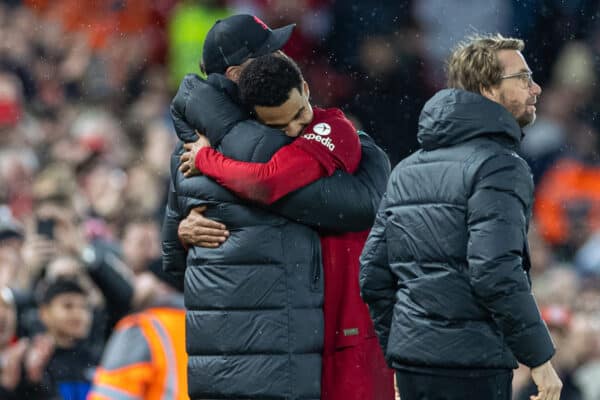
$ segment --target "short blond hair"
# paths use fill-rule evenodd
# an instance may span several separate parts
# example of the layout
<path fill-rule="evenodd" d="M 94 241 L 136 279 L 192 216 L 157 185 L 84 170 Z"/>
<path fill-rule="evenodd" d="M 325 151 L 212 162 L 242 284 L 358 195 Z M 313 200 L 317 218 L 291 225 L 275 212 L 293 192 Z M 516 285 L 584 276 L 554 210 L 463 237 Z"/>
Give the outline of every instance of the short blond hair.
<path fill-rule="evenodd" d="M 525 48 L 523 40 L 512 38 L 506 38 L 499 34 L 492 35 L 478 35 L 470 37 L 465 41 L 458 44 L 449 57 L 447 63 L 448 87 L 462 89 L 481 94 L 481 89 L 491 87 L 500 83 L 503 72 L 503 68 L 497 56 L 498 50 L 514 50 L 521 51 Z"/>

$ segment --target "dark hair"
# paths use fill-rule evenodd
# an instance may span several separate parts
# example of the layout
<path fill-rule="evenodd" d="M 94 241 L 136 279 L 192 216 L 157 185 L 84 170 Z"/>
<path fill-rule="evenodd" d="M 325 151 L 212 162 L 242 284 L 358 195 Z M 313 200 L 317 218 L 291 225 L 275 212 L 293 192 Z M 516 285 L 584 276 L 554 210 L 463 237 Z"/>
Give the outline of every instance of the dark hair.
<path fill-rule="evenodd" d="M 257 58 L 247 65 L 240 74 L 240 78 L 238 84 L 242 101 L 248 108 L 252 109 L 256 106 L 264 106 L 271 107 L 278 106 L 286 102 L 289 98 L 290 91 L 295 88 L 302 93 L 302 84 L 304 80 L 300 70 L 293 60 L 282 54 L 273 55 L 269 54 Z"/>
<path fill-rule="evenodd" d="M 41 304 L 48 305 L 55 298 L 60 295 L 68 293 L 72 293 L 79 294 L 83 296 L 86 295 L 85 291 L 80 284 L 75 281 L 71 279 L 66 279 L 62 278 L 64 279 L 59 279 L 49 284 L 44 293 L 41 299 Z"/>

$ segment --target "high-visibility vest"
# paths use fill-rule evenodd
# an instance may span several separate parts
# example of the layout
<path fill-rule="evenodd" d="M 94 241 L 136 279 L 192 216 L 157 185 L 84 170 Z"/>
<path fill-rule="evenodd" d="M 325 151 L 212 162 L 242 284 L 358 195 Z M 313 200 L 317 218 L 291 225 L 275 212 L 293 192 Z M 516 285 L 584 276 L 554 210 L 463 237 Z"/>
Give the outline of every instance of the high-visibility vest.
<path fill-rule="evenodd" d="M 546 241 L 553 245 L 560 245 L 565 244 L 570 236 L 577 232 L 581 232 L 582 228 L 593 232 L 600 229 L 600 165 L 585 163 L 575 159 L 566 158 L 557 162 L 543 177 L 536 192 L 534 214 L 536 223 L 541 234 Z"/>
<path fill-rule="evenodd" d="M 125 318 L 118 323 L 105 350 L 101 364 L 94 377 L 93 387 L 88 396 L 88 400 L 187 400 L 187 355 L 185 349 L 185 312 L 181 309 L 163 307 L 165 308 L 151 308 Z"/>

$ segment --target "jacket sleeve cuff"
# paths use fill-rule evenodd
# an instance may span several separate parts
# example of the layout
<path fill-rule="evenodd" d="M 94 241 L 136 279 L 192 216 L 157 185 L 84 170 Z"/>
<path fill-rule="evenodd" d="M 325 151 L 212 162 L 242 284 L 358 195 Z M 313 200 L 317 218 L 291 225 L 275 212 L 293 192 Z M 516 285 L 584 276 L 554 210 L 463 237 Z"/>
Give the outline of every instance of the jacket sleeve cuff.
<path fill-rule="evenodd" d="M 555 348 L 547 328 L 543 322 L 541 322 L 526 330 L 514 338 L 510 346 L 518 361 L 523 364 L 531 368 L 537 367 L 543 364 L 552 358 L 555 353 Z"/>

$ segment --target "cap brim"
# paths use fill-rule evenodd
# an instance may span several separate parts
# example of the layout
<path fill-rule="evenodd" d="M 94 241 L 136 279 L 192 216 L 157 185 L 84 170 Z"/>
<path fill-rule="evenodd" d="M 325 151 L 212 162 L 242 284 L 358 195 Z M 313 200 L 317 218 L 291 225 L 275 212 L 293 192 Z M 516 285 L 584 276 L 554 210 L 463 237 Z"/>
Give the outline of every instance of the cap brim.
<path fill-rule="evenodd" d="M 270 36 L 266 42 L 258 49 L 254 52 L 252 56 L 256 57 L 272 53 L 276 51 L 281 49 L 287 43 L 291 36 L 296 24 L 291 24 L 286 26 L 272 30 Z"/>

